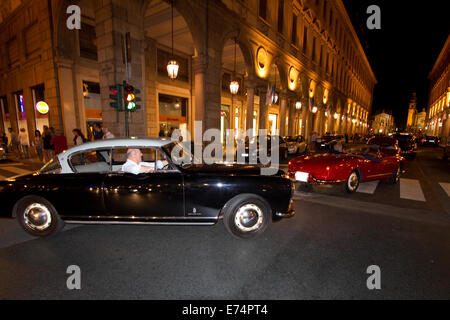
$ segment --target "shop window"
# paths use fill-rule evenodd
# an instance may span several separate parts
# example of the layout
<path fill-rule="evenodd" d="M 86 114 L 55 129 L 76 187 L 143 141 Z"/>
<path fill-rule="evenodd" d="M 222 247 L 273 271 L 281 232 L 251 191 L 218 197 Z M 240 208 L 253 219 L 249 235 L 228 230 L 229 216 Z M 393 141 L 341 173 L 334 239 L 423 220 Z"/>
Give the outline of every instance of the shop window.
<path fill-rule="evenodd" d="M 8 136 L 9 134 L 8 128 L 10 128 L 11 127 L 10 116 L 8 108 L 7 100 L 6 96 L 2 96 L 4 97 L 0 97 L 0 107 L 1 115 L 4 127 L 4 134 L 5 132 Z M 10 141 L 9 135 L 8 137 L 8 141 Z"/>
<path fill-rule="evenodd" d="M 39 130 L 42 135 L 43 131 L 43 127 L 45 126 L 49 126 L 49 123 L 48 108 L 42 108 L 38 106 L 38 103 L 46 103 L 45 98 L 45 88 L 44 84 L 42 84 L 31 88 L 32 97 L 33 103 L 33 109 L 35 114 L 36 130 Z"/>
<path fill-rule="evenodd" d="M 179 129 L 183 130 L 187 130 L 187 121 L 188 99 L 186 98 L 162 94 L 159 94 L 158 98 L 159 100 L 159 137 L 170 137 L 175 129 Z"/>

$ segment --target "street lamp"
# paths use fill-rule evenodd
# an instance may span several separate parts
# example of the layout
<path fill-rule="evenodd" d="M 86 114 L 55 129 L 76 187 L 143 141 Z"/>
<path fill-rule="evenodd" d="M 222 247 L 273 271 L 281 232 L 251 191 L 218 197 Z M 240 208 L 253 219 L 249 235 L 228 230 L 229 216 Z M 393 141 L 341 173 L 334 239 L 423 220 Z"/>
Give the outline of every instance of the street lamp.
<path fill-rule="evenodd" d="M 317 111 L 318 110 L 316 106 L 314 106 L 312 110 L 313 113 L 315 114 Z"/>
<path fill-rule="evenodd" d="M 239 89 L 239 85 L 238 81 L 234 80 L 230 82 L 230 91 L 233 95 L 237 94 Z M 236 78 L 236 39 L 235 37 L 234 52 L 234 68 L 233 77 Z"/>
<path fill-rule="evenodd" d="M 239 83 L 236 81 L 232 81 L 230 84 L 230 90 L 231 94 L 235 95 L 236 94 L 238 93 L 239 87 Z"/>
<path fill-rule="evenodd" d="M 339 114 L 337 113 L 334 114 L 334 118 L 336 121 L 339 117 Z"/>
<path fill-rule="evenodd" d="M 173 24 L 173 0 L 171 2 L 171 17 L 172 15 L 171 23 L 172 33 L 171 31 L 172 41 L 172 57 L 170 61 L 168 62 L 167 66 L 167 70 L 169 78 L 173 80 L 177 78 L 179 67 L 179 66 L 177 62 L 174 58 L 174 42 L 173 37 L 174 39 Z"/>
<path fill-rule="evenodd" d="M 299 101 L 297 101 L 295 105 L 295 108 L 298 110 L 300 110 L 302 106 L 301 102 Z"/>

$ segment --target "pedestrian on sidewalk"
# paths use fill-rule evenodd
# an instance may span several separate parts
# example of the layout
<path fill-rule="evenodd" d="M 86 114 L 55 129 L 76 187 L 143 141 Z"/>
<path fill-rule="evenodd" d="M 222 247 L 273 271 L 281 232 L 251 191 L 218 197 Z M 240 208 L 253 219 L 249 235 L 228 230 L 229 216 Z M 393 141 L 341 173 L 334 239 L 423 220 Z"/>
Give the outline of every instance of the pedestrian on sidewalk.
<path fill-rule="evenodd" d="M 34 140 L 32 144 L 35 147 L 38 157 L 41 162 L 43 161 L 43 141 L 41 133 L 39 130 L 35 130 L 35 135 Z"/>
<path fill-rule="evenodd" d="M 99 123 L 95 123 L 94 126 L 93 134 L 94 136 L 94 140 L 99 140 L 103 139 L 103 137 L 104 133 L 103 133 L 101 125 Z"/>
<path fill-rule="evenodd" d="M 51 160 L 54 156 L 54 146 L 51 144 L 52 134 L 48 126 L 44 125 L 43 129 L 43 139 L 42 137 L 43 142 L 44 156 L 44 162 L 46 163 Z"/>
<path fill-rule="evenodd" d="M 25 128 L 21 128 L 20 131 L 19 136 L 19 140 L 21 151 L 21 158 L 22 156 L 27 159 L 29 158 L 29 140 L 28 135 L 26 132 Z"/>
<path fill-rule="evenodd" d="M 17 135 L 15 131 L 10 127 L 8 130 L 10 134 L 11 138 L 9 149 L 15 156 L 19 156 L 19 140 Z"/>
<path fill-rule="evenodd" d="M 80 129 L 76 128 L 71 132 L 74 134 L 73 142 L 74 140 L 74 145 L 80 145 L 86 142 L 87 140 L 83 134 Z"/>
<path fill-rule="evenodd" d="M 63 133 L 63 130 L 59 130 L 61 129 L 57 130 L 55 136 L 51 139 L 51 143 L 54 147 L 55 155 L 57 155 L 64 151 L 68 149 L 67 142 L 67 140 Z"/>
<path fill-rule="evenodd" d="M 103 130 L 103 139 L 111 139 L 115 138 L 114 134 L 111 133 L 107 127 L 103 127 L 102 132 Z"/>

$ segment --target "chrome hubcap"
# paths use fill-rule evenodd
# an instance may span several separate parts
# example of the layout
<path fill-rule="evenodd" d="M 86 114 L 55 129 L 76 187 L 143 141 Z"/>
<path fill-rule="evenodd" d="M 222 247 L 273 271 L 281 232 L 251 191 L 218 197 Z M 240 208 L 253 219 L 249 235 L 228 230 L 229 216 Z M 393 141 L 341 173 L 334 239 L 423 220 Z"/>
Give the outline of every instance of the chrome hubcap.
<path fill-rule="evenodd" d="M 25 224 L 30 228 L 34 230 L 41 231 L 46 229 L 50 226 L 52 221 L 51 214 L 47 207 L 39 203 L 33 203 L 28 206 L 24 211 L 23 215 Z"/>
<path fill-rule="evenodd" d="M 350 177 L 348 182 L 348 186 L 350 190 L 355 190 L 358 184 L 358 178 L 356 174 L 357 173 L 352 173 Z"/>
<path fill-rule="evenodd" d="M 252 231 L 258 229 L 261 225 L 263 221 L 263 215 L 261 209 L 257 205 L 253 204 L 246 204 L 241 206 L 237 212 L 235 216 L 235 223 L 238 228 L 243 231 L 246 232 Z"/>

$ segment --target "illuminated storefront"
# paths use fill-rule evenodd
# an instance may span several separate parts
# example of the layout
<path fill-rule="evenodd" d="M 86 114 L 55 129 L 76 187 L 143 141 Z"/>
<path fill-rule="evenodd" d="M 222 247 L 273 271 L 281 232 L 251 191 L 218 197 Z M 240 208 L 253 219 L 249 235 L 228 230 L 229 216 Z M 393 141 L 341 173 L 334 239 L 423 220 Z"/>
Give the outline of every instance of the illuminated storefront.
<path fill-rule="evenodd" d="M 31 88 L 34 111 L 35 120 L 35 124 L 36 130 L 39 130 L 42 134 L 44 125 L 49 127 L 49 121 L 48 117 L 49 111 L 49 107 L 45 100 L 45 88 L 43 84 Z"/>
<path fill-rule="evenodd" d="M 176 129 L 187 130 L 187 115 L 188 99 L 186 98 L 174 96 L 163 94 L 158 94 L 159 108 L 159 136 L 171 137 L 172 132 Z"/>

